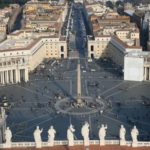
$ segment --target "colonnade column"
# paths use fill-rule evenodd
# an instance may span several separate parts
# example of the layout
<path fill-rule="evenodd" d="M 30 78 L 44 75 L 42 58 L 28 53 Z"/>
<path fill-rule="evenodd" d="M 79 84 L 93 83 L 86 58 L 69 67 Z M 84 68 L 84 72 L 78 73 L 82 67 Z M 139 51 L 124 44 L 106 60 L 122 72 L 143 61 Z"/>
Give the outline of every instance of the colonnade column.
<path fill-rule="evenodd" d="M 21 82 L 21 78 L 20 80 L 21 76 L 20 73 L 20 69 L 18 69 L 12 70 L 14 69 L 10 70 L 0 71 L 0 84 L 14 83 L 15 82 L 16 83 Z M 24 71 L 24 79 L 26 83 L 29 79 L 29 73 L 28 68 L 25 68 Z"/>
<path fill-rule="evenodd" d="M 144 80 L 150 80 L 150 67 L 144 67 Z"/>
<path fill-rule="evenodd" d="M 13 70 L 10 70 L 10 82 L 13 83 L 14 83 Z"/>
<path fill-rule="evenodd" d="M 4 84 L 4 71 L 2 71 L 1 74 L 1 83 Z"/>
<path fill-rule="evenodd" d="M 15 71 L 15 81 L 17 84 L 18 80 L 18 73 L 16 69 Z"/>
<path fill-rule="evenodd" d="M 3 71 L 1 71 L 0 74 L 0 83 L 3 84 L 5 83 L 5 77 L 4 79 L 5 75 L 4 77 L 5 72 Z"/>
<path fill-rule="evenodd" d="M 8 81 L 9 77 L 8 75 L 8 71 L 9 70 L 5 71 L 5 83 L 9 83 L 9 79 Z"/>
<path fill-rule="evenodd" d="M 147 80 L 147 69 L 148 68 L 144 67 L 144 80 Z"/>
<path fill-rule="evenodd" d="M 0 71 L 0 84 L 12 83 L 16 82 L 15 83 L 21 82 L 21 78 L 20 80 L 21 76 L 20 73 L 20 69 L 14 69 L 16 70 L 12 70 Z M 27 67 L 25 70 L 24 68 L 24 75 L 23 73 L 24 79 L 24 80 L 26 83 L 29 79 L 29 71 Z"/>
<path fill-rule="evenodd" d="M 16 83 L 20 82 L 20 69 L 16 69 L 15 72 L 15 74 L 16 78 L 15 76 L 16 81 L 15 79 Z"/>
<path fill-rule="evenodd" d="M 16 70 L 18 71 L 18 82 L 20 82 L 20 69 Z"/>
<path fill-rule="evenodd" d="M 26 83 L 29 79 L 29 77 L 28 72 L 29 74 L 28 68 L 25 68 L 25 81 Z"/>

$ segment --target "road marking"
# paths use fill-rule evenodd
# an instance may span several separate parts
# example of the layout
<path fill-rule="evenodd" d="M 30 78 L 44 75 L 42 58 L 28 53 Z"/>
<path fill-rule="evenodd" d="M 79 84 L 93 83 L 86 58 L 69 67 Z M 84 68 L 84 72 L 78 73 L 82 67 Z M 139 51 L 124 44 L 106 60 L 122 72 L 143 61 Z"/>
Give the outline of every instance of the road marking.
<path fill-rule="evenodd" d="M 124 81 L 111 88 L 106 90 L 99 95 L 101 96 L 106 93 L 118 87 L 122 84 L 125 83 Z"/>
<path fill-rule="evenodd" d="M 102 115 L 103 117 L 114 121 L 120 124 L 123 124 L 129 127 L 133 126 L 131 125 L 130 125 L 125 122 L 123 122 L 114 118 L 110 117 L 106 115 Z"/>
<path fill-rule="evenodd" d="M 87 80 L 85 80 L 85 88 L 87 96 L 89 95 L 87 84 Z"/>
<path fill-rule="evenodd" d="M 72 80 L 70 80 L 70 95 L 72 95 Z"/>
<path fill-rule="evenodd" d="M 50 96 L 48 95 L 37 92 L 28 88 L 23 87 L 18 85 L 16 85 L 16 87 L 21 88 L 32 93 L 40 95 L 38 94 L 40 94 L 45 97 L 48 98 L 50 98 Z"/>
<path fill-rule="evenodd" d="M 86 59 L 85 58 L 85 64 L 87 70 L 88 68 L 88 63 Z"/>
<path fill-rule="evenodd" d="M 124 91 L 123 89 L 122 91 L 118 91 L 113 93 L 114 94 L 108 95 L 106 98 L 105 96 L 106 99 L 114 95 L 116 95 Z M 127 90 L 135 87 L 141 84 L 139 83 L 137 84 L 136 84 L 126 89 Z"/>
<path fill-rule="evenodd" d="M 46 120 L 39 122 L 41 123 L 36 123 L 36 125 L 28 126 L 30 127 L 22 130 L 24 132 L 31 129 L 37 127 L 35 126 L 43 124 L 55 118 L 57 117 L 55 115 L 54 117 L 50 117 Z M 21 132 L 18 132 L 14 134 L 14 136 L 19 134 Z"/>

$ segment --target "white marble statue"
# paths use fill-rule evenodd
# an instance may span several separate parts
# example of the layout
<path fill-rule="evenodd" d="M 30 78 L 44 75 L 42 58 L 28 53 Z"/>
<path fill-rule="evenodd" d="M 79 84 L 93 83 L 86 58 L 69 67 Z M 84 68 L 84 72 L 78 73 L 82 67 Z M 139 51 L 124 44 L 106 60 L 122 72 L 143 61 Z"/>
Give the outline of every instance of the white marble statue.
<path fill-rule="evenodd" d="M 40 131 L 39 126 L 37 126 L 34 132 L 34 138 L 36 146 L 36 148 L 41 148 L 42 147 L 42 143 L 41 134 L 43 130 L 42 128 Z"/>
<path fill-rule="evenodd" d="M 126 129 L 125 129 L 123 125 L 122 124 L 120 130 L 119 134 L 120 140 L 125 140 Z"/>
<path fill-rule="evenodd" d="M 99 128 L 99 133 L 100 145 L 105 145 L 105 139 L 106 133 L 107 125 L 104 126 L 104 124 L 102 124 L 100 130 Z"/>
<path fill-rule="evenodd" d="M 131 131 L 132 145 L 133 147 L 137 147 L 137 143 L 138 141 L 137 137 L 139 134 L 139 132 L 137 128 L 136 127 L 135 125 Z"/>
<path fill-rule="evenodd" d="M 131 135 L 132 139 L 133 142 L 137 142 L 138 141 L 137 138 L 138 134 L 139 136 L 139 132 L 137 128 L 136 127 L 135 125 L 131 131 Z"/>
<path fill-rule="evenodd" d="M 7 147 L 10 147 L 11 145 L 12 139 L 11 141 L 12 137 L 12 133 L 10 129 L 9 128 L 8 126 L 5 131 L 5 143 Z"/>
<path fill-rule="evenodd" d="M 54 146 L 54 142 L 56 131 L 53 126 L 50 126 L 49 130 L 48 131 L 48 140 L 49 146 Z"/>
<path fill-rule="evenodd" d="M 81 133 L 82 137 L 83 135 L 84 142 L 84 146 L 89 146 L 90 143 L 89 138 L 89 126 L 88 122 L 84 122 L 86 123 L 82 126 Z"/>
<path fill-rule="evenodd" d="M 125 134 L 126 134 L 126 130 L 122 124 L 119 132 L 120 141 L 120 145 L 126 145 Z"/>
<path fill-rule="evenodd" d="M 68 145 L 70 146 L 74 146 L 74 134 L 75 130 L 72 124 L 71 124 L 68 129 L 67 132 Z"/>

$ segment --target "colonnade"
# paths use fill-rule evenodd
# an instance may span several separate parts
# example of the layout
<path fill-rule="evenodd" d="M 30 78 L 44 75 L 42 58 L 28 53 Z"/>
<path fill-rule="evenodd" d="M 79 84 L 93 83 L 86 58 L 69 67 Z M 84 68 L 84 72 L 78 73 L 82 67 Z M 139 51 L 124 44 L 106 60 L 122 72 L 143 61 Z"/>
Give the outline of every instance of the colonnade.
<path fill-rule="evenodd" d="M 0 84 L 10 84 L 17 83 L 23 81 L 27 82 L 29 79 L 28 72 L 28 68 L 22 69 L 20 69 L 16 68 L 18 69 L 3 70 L 1 71 L 0 69 Z"/>
<path fill-rule="evenodd" d="M 144 80 L 150 80 L 150 65 L 149 67 L 145 66 L 147 67 L 144 67 Z"/>

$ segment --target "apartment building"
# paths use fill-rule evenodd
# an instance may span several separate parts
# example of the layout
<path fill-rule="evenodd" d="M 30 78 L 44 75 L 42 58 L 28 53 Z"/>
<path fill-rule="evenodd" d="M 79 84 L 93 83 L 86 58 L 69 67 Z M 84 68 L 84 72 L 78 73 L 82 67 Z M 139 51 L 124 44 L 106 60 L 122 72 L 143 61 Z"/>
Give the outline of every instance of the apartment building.
<path fill-rule="evenodd" d="M 25 5 L 24 10 L 24 17 L 29 21 L 23 29 L 14 32 L 8 35 L 6 40 L 0 43 L 0 84 L 8 84 L 17 83 L 22 81 L 27 82 L 29 79 L 29 73 L 35 69 L 45 58 L 52 59 L 63 59 L 67 58 L 67 42 L 66 37 L 61 35 L 61 28 L 63 23 L 63 19 L 59 19 L 64 17 L 64 9 L 67 5 L 65 1 L 63 5 L 62 2 L 55 6 L 51 5 L 47 2 L 30 1 Z M 51 14 L 45 17 L 45 10 L 51 10 Z M 39 12 L 44 11 L 44 16 L 39 16 Z M 33 25 L 35 25 L 35 30 L 33 30 Z M 62 8 L 60 9 L 56 11 L 56 8 Z"/>
<path fill-rule="evenodd" d="M 93 35 L 89 36 L 88 37 L 88 57 L 91 58 L 95 58 L 97 59 L 101 57 L 109 57 L 116 63 L 122 67 L 123 67 L 124 63 L 124 57 L 128 52 L 133 51 L 142 51 L 142 47 L 140 47 L 140 41 L 139 30 L 136 25 L 137 24 L 131 23 L 130 22 L 130 18 L 126 16 L 121 16 L 116 12 L 115 11 L 111 12 L 108 11 L 101 16 L 94 14 L 94 13 L 89 16 L 89 20 L 91 24 L 91 28 L 93 32 Z M 99 5 L 98 2 L 97 5 Z"/>
<path fill-rule="evenodd" d="M 60 3 L 56 4 L 50 3 L 47 1 L 30 1 L 25 4 L 23 12 L 24 23 L 25 25 L 25 29 L 31 29 L 34 31 L 40 32 L 45 31 L 51 31 L 52 34 L 61 30 L 58 30 L 62 27 L 63 23 L 65 20 L 68 10 L 68 5 L 65 0 L 64 3 Z"/>

